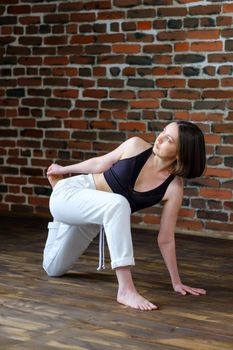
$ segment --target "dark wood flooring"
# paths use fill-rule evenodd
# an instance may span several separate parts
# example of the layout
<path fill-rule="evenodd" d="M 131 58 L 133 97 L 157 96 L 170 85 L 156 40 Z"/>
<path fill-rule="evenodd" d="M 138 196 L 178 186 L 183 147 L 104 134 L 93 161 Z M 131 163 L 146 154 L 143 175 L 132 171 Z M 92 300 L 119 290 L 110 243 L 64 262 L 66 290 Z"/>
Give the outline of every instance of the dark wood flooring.
<path fill-rule="evenodd" d="M 136 286 L 141 293 L 159 306 L 161 310 L 150 312 L 144 312 L 130 309 L 118 304 L 115 300 L 117 286 L 114 272 L 109 268 L 101 272 L 96 272 L 98 261 L 98 241 L 94 242 L 83 256 L 67 274 L 60 278 L 49 278 L 41 268 L 43 247 L 47 235 L 45 219 L 30 219 L 7 217 L 0 217 L 0 350 L 10 350 L 17 349 L 50 350 L 54 349 L 71 350 L 110 350 L 114 349 L 135 350 L 181 350 L 185 349 L 200 350 L 215 350 L 233 349 L 233 269 L 232 263 L 233 241 L 177 235 L 177 252 L 180 271 L 185 283 L 207 289 L 208 294 L 202 297 L 188 296 L 181 296 L 173 292 L 165 266 L 155 243 L 156 239 L 152 232 L 134 230 L 133 234 L 137 263 L 133 271 Z"/>

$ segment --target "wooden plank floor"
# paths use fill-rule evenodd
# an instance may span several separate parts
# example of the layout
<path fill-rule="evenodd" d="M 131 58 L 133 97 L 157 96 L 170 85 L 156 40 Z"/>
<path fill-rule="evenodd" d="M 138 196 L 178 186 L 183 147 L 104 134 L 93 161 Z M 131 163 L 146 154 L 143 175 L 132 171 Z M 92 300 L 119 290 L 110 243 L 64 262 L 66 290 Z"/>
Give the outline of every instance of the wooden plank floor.
<path fill-rule="evenodd" d="M 207 288 L 208 295 L 200 297 L 178 295 L 172 291 L 167 271 L 155 243 L 155 237 L 151 232 L 135 230 L 133 234 L 137 261 L 133 272 L 136 285 L 141 293 L 160 306 L 160 311 L 144 312 L 130 309 L 120 305 L 115 301 L 116 283 L 114 272 L 109 268 L 100 273 L 96 271 L 98 260 L 98 245 L 95 241 L 85 254 L 63 278 L 48 278 L 41 267 L 43 246 L 47 234 L 45 220 L 1 217 L 0 236 L 0 303 L 0 350 L 23 349 L 44 350 L 48 349 L 79 350 L 110 350 L 114 349 L 135 350 L 181 350 L 185 349 L 200 350 L 221 350 L 233 348 L 233 298 L 232 253 L 233 241 L 229 241 L 181 235 L 177 236 L 177 251 L 180 268 L 184 281 L 198 287 Z"/>

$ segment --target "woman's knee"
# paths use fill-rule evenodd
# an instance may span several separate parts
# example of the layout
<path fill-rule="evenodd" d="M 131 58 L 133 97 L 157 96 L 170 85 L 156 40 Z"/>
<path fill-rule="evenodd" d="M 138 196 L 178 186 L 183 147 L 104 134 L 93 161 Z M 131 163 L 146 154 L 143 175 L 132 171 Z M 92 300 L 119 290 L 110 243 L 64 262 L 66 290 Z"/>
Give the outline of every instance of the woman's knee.
<path fill-rule="evenodd" d="M 114 194 L 112 200 L 109 204 L 105 214 L 105 218 L 112 218 L 113 216 L 126 215 L 130 216 L 131 214 L 131 210 L 130 205 L 127 199 L 123 196 L 118 194 Z"/>

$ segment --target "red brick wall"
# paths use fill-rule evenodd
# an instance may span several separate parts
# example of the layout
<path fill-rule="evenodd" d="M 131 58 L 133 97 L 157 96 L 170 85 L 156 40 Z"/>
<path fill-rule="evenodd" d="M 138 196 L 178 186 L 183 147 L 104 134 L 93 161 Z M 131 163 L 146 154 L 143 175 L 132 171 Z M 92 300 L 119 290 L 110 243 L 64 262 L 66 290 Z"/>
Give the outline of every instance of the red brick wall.
<path fill-rule="evenodd" d="M 225 1 L 166 0 L 54 1 L 2 0 L 0 6 L 0 61 L 1 67 L 0 90 L 0 125 L 1 212 L 24 213 L 42 215 L 48 215 L 48 199 L 50 191 L 45 176 L 46 169 L 53 160 L 67 165 L 111 150 L 130 136 L 138 135 L 153 143 L 156 132 L 172 120 L 181 119 L 195 121 L 205 133 L 208 156 L 208 170 L 203 178 L 186 182 L 185 198 L 178 222 L 178 229 L 207 232 L 212 231 L 218 233 L 233 231 L 232 197 L 233 135 L 233 39 L 232 18 L 233 4 Z M 139 225 L 158 224 L 161 207 L 157 207 L 143 211 L 133 216 L 133 223 Z"/>

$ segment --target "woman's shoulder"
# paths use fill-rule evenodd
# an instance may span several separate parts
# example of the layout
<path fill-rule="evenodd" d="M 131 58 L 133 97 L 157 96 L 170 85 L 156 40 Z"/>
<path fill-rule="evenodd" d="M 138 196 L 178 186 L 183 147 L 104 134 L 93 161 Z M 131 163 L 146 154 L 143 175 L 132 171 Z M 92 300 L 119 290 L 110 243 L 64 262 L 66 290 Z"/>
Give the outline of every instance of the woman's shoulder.
<path fill-rule="evenodd" d="M 168 201 L 182 201 L 184 189 L 184 183 L 183 178 L 179 177 L 180 176 L 175 176 L 175 177 L 168 187 L 164 198 L 163 199 L 163 200 Z"/>
<path fill-rule="evenodd" d="M 149 143 L 143 139 L 137 136 L 134 136 L 127 140 L 126 146 L 124 151 L 123 158 L 134 156 L 152 147 L 150 143 Z"/>

